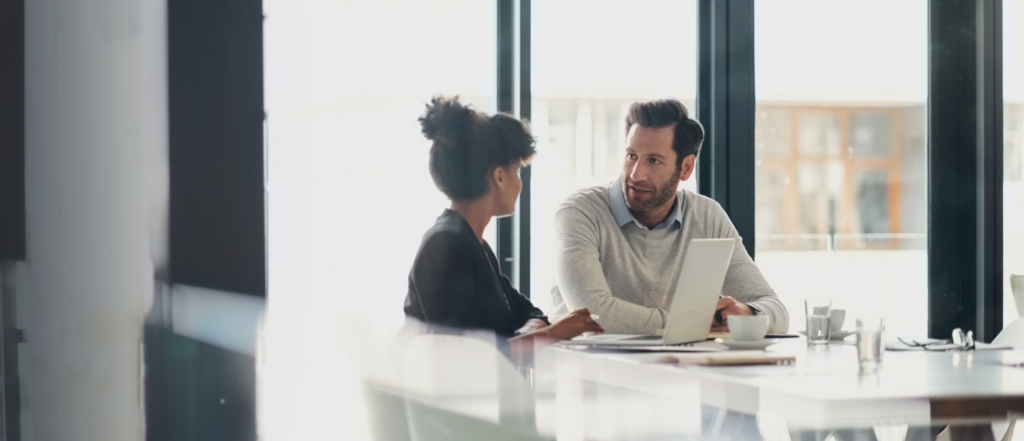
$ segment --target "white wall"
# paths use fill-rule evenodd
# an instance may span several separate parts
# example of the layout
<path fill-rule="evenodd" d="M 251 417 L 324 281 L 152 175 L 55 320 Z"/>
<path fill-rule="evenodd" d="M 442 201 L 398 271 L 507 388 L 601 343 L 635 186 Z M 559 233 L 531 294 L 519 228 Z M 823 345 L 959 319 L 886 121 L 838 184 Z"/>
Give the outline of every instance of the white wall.
<path fill-rule="evenodd" d="M 1024 32 L 1024 2 L 1018 1 L 1005 1 L 1001 4 L 1003 8 L 1003 25 L 1002 29 L 1003 35 L 1004 100 L 1008 103 L 1024 103 L 1024 81 L 1021 80 L 1024 76 Z"/>
<path fill-rule="evenodd" d="M 29 367 L 21 373 L 35 419 L 24 430 L 35 440 L 141 440 L 144 436 L 141 347 L 143 318 L 152 297 L 154 270 L 166 260 L 167 156 L 166 3 L 162 0 L 104 0 L 82 1 L 32 0 L 25 4 L 27 271 L 31 290 L 27 330 Z"/>
<path fill-rule="evenodd" d="M 558 0 L 531 2 L 533 55 L 532 94 L 536 98 L 627 98 L 672 96 L 686 101 L 696 96 L 697 80 L 697 0 Z M 671 48 L 672 52 L 665 52 L 665 48 Z"/>
<path fill-rule="evenodd" d="M 920 50 L 927 47 L 927 4 L 925 0 L 784 0 L 755 3 L 755 60 L 757 96 L 758 101 L 815 103 L 924 103 L 927 92 L 927 50 Z"/>

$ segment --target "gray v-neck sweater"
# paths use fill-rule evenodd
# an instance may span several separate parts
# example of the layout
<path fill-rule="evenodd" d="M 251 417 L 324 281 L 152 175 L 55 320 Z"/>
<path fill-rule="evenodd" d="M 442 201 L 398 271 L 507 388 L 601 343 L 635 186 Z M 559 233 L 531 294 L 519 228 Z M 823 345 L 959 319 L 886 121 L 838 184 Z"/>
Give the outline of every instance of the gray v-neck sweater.
<path fill-rule="evenodd" d="M 745 250 L 741 238 L 725 212 L 715 200 L 681 189 L 677 199 L 683 222 L 670 227 L 650 230 L 631 222 L 620 227 L 612 212 L 610 200 L 612 182 L 609 186 L 593 187 L 579 191 L 562 203 L 555 216 L 555 236 L 557 241 L 556 284 L 552 290 L 554 314 L 564 314 L 575 308 L 586 307 L 599 316 L 598 322 L 608 333 L 653 334 L 664 327 L 668 309 L 681 269 L 686 246 L 692 238 L 733 238 L 736 242 L 722 293 L 761 311 L 770 318 L 769 333 L 784 333 L 788 331 L 789 321 L 787 311 Z"/>

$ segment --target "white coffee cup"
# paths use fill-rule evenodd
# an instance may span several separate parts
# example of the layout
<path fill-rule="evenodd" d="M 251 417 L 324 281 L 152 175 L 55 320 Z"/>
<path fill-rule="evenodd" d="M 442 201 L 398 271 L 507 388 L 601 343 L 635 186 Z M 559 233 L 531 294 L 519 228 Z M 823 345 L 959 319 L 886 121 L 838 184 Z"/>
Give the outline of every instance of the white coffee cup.
<path fill-rule="evenodd" d="M 768 316 L 741 316 L 733 315 L 726 318 L 730 333 L 732 337 L 735 341 L 754 341 L 761 340 L 765 337 L 768 327 Z"/>
<path fill-rule="evenodd" d="M 843 309 L 832 309 L 830 317 L 830 331 L 834 333 L 835 332 L 841 332 L 845 319 L 846 311 Z"/>

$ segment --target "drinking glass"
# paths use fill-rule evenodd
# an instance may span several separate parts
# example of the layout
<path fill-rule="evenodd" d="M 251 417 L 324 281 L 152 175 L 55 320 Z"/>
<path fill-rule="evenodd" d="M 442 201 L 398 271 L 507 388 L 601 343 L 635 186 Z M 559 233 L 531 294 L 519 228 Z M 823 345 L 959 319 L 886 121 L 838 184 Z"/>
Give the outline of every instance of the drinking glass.
<path fill-rule="evenodd" d="M 831 311 L 832 307 L 831 300 L 813 299 L 805 300 L 806 327 L 807 329 L 806 336 L 809 344 L 828 344 L 830 339 L 831 321 Z"/>
<path fill-rule="evenodd" d="M 856 320 L 856 342 L 858 357 L 859 369 L 860 373 L 873 373 L 877 371 L 881 365 L 884 348 L 884 319 L 877 318 L 871 319 L 860 319 Z"/>

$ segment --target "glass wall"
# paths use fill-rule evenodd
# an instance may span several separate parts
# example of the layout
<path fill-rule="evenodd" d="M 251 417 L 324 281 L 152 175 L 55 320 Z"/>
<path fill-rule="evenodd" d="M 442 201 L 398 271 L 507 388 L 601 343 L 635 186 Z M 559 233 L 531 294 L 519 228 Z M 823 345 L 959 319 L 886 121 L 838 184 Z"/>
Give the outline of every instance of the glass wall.
<path fill-rule="evenodd" d="M 897 2 L 866 0 L 823 3 L 811 0 L 790 0 L 783 2 L 757 2 L 755 13 L 757 115 L 755 129 L 756 157 L 756 262 L 794 317 L 801 317 L 803 299 L 816 294 L 832 297 L 836 308 L 848 309 L 853 315 L 885 313 L 891 330 L 898 335 L 924 335 L 927 330 L 927 244 L 926 165 L 927 3 L 923 0 Z M 804 329 L 798 318 L 792 322 L 791 331 Z M 793 18 L 814 16 L 814 20 L 797 20 Z"/>
<path fill-rule="evenodd" d="M 275 423 L 260 430 L 267 439 L 313 439 L 368 430 L 359 403 L 363 392 L 353 382 L 348 336 L 364 336 L 369 347 L 384 348 L 404 321 L 402 306 L 408 287 L 407 276 L 425 231 L 449 203 L 433 184 L 428 171 L 429 142 L 422 136 L 417 119 L 433 94 L 458 94 L 481 110 L 494 111 L 496 99 L 496 7 L 493 1 L 465 0 L 388 0 L 372 2 L 265 2 L 265 79 L 267 116 L 268 304 L 265 380 L 258 393 L 265 398 L 261 416 Z M 366 332 L 346 327 L 357 322 Z"/>
<path fill-rule="evenodd" d="M 428 172 L 429 141 L 424 138 L 417 119 L 433 94 L 459 95 L 485 112 L 496 110 L 496 3 L 471 0 L 437 0 L 410 2 L 391 0 L 368 3 L 343 3 L 331 6 L 279 2 L 267 9 L 267 86 L 269 193 L 270 290 L 284 289 L 288 296 L 272 296 L 296 308 L 296 314 L 336 312 L 366 318 L 366 325 L 386 336 L 404 322 L 401 304 L 408 289 L 407 276 L 423 234 L 449 203 L 433 183 Z M 295 259 L 275 259 L 288 254 L 302 257 L 300 266 Z M 340 228 L 360 224 L 366 229 Z M 339 279 L 350 281 L 339 287 Z"/>
<path fill-rule="evenodd" d="M 1004 281 L 1004 326 L 1024 315 L 1024 227 L 1024 143 L 1024 63 L 1024 5 L 1020 2 L 1003 2 L 1003 31 L 1004 151 L 1003 223 Z M 1014 284 L 1017 288 L 1015 295 Z"/>
<path fill-rule="evenodd" d="M 554 256 L 553 219 L 559 204 L 574 191 L 591 186 L 606 185 L 619 177 L 624 156 L 624 116 L 629 104 L 637 100 L 674 97 L 684 102 L 693 118 L 697 65 L 697 2 L 693 0 L 635 0 L 626 5 L 619 1 L 601 0 L 558 0 L 532 3 L 532 55 L 533 129 L 538 141 L 538 156 L 532 165 L 531 290 L 533 302 L 546 311 L 551 305 L 550 291 L 554 284 Z M 691 176 L 681 187 L 696 191 L 696 178 Z"/>

